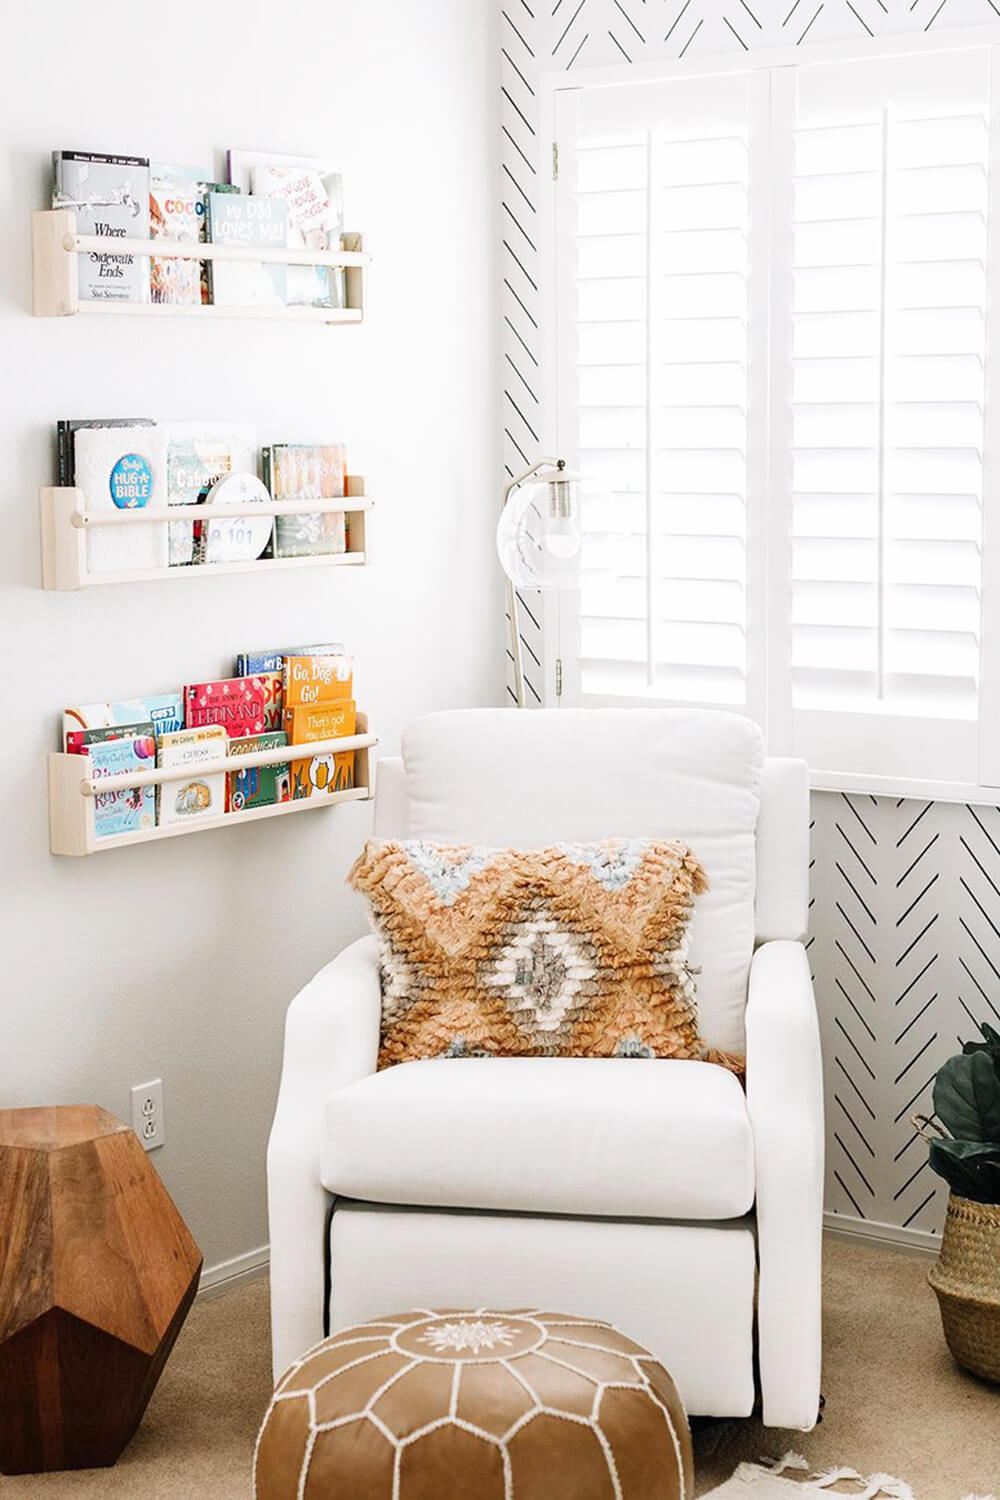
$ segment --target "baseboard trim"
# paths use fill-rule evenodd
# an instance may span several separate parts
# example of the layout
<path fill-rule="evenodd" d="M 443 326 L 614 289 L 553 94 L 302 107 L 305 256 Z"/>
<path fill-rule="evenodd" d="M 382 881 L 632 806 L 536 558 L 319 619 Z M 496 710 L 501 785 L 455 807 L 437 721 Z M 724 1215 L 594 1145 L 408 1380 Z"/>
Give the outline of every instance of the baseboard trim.
<path fill-rule="evenodd" d="M 863 1241 L 901 1252 L 925 1256 L 936 1256 L 940 1248 L 940 1235 L 927 1231 L 908 1228 L 859 1219 L 827 1211 L 824 1215 L 824 1230 L 833 1237 L 853 1241 Z"/>
<path fill-rule="evenodd" d="M 269 1245 L 264 1245 L 253 1250 L 203 1269 L 197 1297 L 203 1298 L 231 1289 L 237 1285 L 265 1276 L 269 1263 Z"/>

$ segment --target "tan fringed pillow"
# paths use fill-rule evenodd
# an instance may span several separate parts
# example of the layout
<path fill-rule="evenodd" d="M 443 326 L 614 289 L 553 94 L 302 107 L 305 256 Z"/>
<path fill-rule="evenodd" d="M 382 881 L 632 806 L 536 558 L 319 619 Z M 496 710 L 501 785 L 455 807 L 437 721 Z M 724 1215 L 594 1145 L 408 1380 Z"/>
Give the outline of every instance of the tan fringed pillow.
<path fill-rule="evenodd" d="M 403 1061 L 444 1056 L 532 1056 L 709 1058 L 739 1069 L 740 1062 L 709 1052 L 698 1036 L 694 977 L 687 961 L 689 924 L 694 898 L 708 886 L 704 871 L 687 845 L 635 838 L 588 845 L 560 844 L 534 851 L 447 846 L 421 841 L 369 842 L 347 878 L 369 901 L 373 927 L 381 941 L 383 997 L 380 1069 Z"/>

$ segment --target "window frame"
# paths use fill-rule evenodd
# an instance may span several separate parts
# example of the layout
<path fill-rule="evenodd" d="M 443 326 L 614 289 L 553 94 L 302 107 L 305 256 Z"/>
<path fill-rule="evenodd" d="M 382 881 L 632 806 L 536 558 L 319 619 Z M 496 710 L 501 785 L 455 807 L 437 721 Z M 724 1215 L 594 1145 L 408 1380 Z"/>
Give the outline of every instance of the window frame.
<path fill-rule="evenodd" d="M 870 38 L 865 41 L 773 49 L 545 73 L 539 78 L 540 154 L 547 169 L 550 149 L 555 163 L 559 136 L 557 121 L 567 95 L 592 86 L 662 83 L 705 76 L 769 74 L 770 86 L 764 89 L 764 129 L 770 130 L 774 105 L 787 109 L 797 67 L 990 49 L 993 80 L 990 132 L 990 210 L 994 244 L 990 258 L 987 329 L 986 409 L 998 417 L 987 425 L 983 456 L 982 555 L 979 705 L 978 720 L 902 718 L 917 733 L 967 724 L 976 746 L 965 746 L 966 779 L 938 779 L 897 773 L 896 763 L 872 773 L 828 771 L 809 765 L 813 788 L 1000 805 L 1000 24 L 937 33 Z M 759 568 L 747 572 L 747 703 L 739 709 L 761 723 L 772 755 L 791 754 L 793 716 L 837 711 L 792 709 L 790 692 L 782 690 L 777 647 L 787 635 L 791 573 L 787 566 L 771 566 L 770 558 L 786 549 L 791 537 L 790 495 L 769 469 L 776 455 L 790 452 L 775 429 L 791 420 L 787 404 L 771 400 L 768 361 L 753 353 L 781 319 L 772 314 L 773 285 L 770 278 L 767 305 L 757 318 L 751 306 L 750 402 L 762 407 L 767 451 L 755 460 L 748 452 L 747 545 L 766 557 L 767 587 L 761 590 Z M 560 299 L 570 295 L 569 279 L 558 275 L 557 255 L 562 215 L 568 212 L 570 193 L 559 192 L 554 168 L 539 199 L 540 261 L 541 447 L 555 453 L 566 414 L 560 411 L 559 366 Z M 580 694 L 574 653 L 564 650 L 561 638 L 567 615 L 563 595 L 542 595 L 544 706 L 670 706 L 671 699 Z M 870 717 L 876 734 L 887 715 L 843 712 L 861 733 Z M 760 93 L 751 80 L 751 131 L 760 128 Z M 753 265 L 771 253 L 765 235 L 752 241 Z M 775 190 L 769 174 L 766 182 L 751 182 L 751 200 Z M 771 207 L 769 218 L 772 235 L 783 220 Z"/>

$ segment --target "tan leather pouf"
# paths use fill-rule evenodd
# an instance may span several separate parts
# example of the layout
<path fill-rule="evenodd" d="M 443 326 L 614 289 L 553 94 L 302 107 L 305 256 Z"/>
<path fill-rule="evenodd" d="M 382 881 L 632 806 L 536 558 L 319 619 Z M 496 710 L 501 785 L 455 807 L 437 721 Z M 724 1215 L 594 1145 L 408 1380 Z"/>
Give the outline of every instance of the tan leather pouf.
<path fill-rule="evenodd" d="M 604 1323 L 542 1312 L 430 1312 L 422 1309 L 339 1331 L 295 1363 L 279 1382 L 259 1433 L 254 1463 L 254 1500 L 688 1500 L 694 1489 L 689 1427 L 673 1380 L 646 1350 Z"/>

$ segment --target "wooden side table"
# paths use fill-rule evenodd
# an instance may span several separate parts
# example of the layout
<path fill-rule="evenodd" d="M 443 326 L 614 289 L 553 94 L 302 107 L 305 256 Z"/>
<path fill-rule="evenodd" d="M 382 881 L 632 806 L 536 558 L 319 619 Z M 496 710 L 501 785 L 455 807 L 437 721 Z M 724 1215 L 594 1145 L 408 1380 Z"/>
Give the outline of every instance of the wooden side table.
<path fill-rule="evenodd" d="M 133 1436 L 196 1292 L 202 1263 L 200 1252 L 132 1130 L 94 1105 L 0 1111 L 0 1471 L 10 1474 L 112 1465 Z"/>

